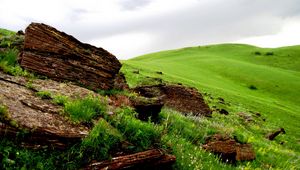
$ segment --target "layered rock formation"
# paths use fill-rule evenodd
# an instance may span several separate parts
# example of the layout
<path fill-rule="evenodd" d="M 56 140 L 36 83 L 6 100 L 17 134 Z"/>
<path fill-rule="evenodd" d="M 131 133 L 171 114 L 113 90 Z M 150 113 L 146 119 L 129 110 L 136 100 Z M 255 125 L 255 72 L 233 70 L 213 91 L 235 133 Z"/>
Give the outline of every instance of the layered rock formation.
<path fill-rule="evenodd" d="M 20 55 L 19 62 L 22 67 L 26 69 L 46 76 L 55 80 L 64 81 L 72 81 L 93 89 L 113 89 L 115 76 L 119 71 L 121 65 L 115 56 L 102 48 L 98 48 L 88 44 L 83 43 L 71 36 L 54 28 L 44 24 L 36 23 L 32 23 L 26 28 L 25 35 L 24 48 L 22 54 Z"/>

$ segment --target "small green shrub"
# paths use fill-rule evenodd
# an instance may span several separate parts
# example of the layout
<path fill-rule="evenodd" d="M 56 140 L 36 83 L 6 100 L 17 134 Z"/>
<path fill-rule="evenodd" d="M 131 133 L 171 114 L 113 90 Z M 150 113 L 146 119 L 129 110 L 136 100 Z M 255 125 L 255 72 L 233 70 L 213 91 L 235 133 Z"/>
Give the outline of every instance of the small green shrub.
<path fill-rule="evenodd" d="M 257 55 L 261 55 L 261 52 L 257 51 L 255 51 L 254 54 Z"/>
<path fill-rule="evenodd" d="M 160 142 L 160 140 L 162 132 L 162 127 L 150 122 L 144 122 L 135 118 L 137 114 L 130 108 L 127 107 L 119 109 L 116 112 L 116 116 L 112 119 L 110 120 L 111 124 L 119 130 L 125 136 L 127 140 L 136 146 L 135 150 L 137 151 L 141 151 L 147 149 L 148 149 L 152 146 Z"/>
<path fill-rule="evenodd" d="M 40 91 L 36 93 L 36 95 L 43 99 L 52 99 L 52 95 L 51 92 L 47 91 Z"/>
<path fill-rule="evenodd" d="M 257 87 L 253 85 L 250 85 L 248 88 L 252 90 L 257 90 Z"/>
<path fill-rule="evenodd" d="M 243 144 L 247 143 L 248 139 L 245 135 L 245 133 L 240 130 L 236 129 L 233 133 L 232 136 L 233 134 L 234 139 L 240 143 L 244 143 Z"/>
<path fill-rule="evenodd" d="M 71 120 L 77 123 L 82 122 L 89 122 L 94 118 L 105 113 L 107 109 L 107 104 L 105 100 L 97 97 L 96 97 L 89 96 L 82 99 L 72 100 L 74 101 L 69 101 L 65 103 L 65 107 L 64 109 L 66 113 L 70 115 Z"/>
<path fill-rule="evenodd" d="M 34 90 L 34 87 L 32 81 L 31 80 L 27 82 L 25 86 L 29 89 L 32 90 Z"/>
<path fill-rule="evenodd" d="M 118 147 L 122 139 L 122 135 L 118 132 L 118 130 L 114 128 L 108 123 L 103 119 L 100 119 L 94 128 L 93 128 L 88 137 L 85 138 L 82 143 L 82 147 L 84 152 L 88 155 L 90 159 L 97 159 L 97 160 L 101 159 L 101 160 L 109 158 L 109 155 L 110 151 Z"/>
<path fill-rule="evenodd" d="M 27 71 L 22 69 L 17 63 L 18 50 L 14 49 L 7 49 L 6 51 L 2 52 L 0 52 L 0 69 L 2 70 L 6 73 L 15 76 L 22 76 L 32 78 L 34 78 L 34 75 L 31 73 L 27 72 Z"/>
<path fill-rule="evenodd" d="M 7 108 L 5 106 L 1 105 L 0 106 L 0 115 L 6 114 L 7 112 Z"/>
<path fill-rule="evenodd" d="M 0 53 L 0 61 L 3 62 L 7 62 L 5 63 L 9 66 L 15 66 L 17 64 L 17 60 L 18 50 L 14 49 L 9 49 L 5 51 Z"/>
<path fill-rule="evenodd" d="M 53 97 L 53 102 L 58 105 L 63 106 L 69 101 L 69 100 L 68 96 L 58 95 L 57 95 Z"/>
<path fill-rule="evenodd" d="M 270 56 L 274 55 L 274 52 L 266 52 L 265 56 L 266 54 L 266 56 Z"/>

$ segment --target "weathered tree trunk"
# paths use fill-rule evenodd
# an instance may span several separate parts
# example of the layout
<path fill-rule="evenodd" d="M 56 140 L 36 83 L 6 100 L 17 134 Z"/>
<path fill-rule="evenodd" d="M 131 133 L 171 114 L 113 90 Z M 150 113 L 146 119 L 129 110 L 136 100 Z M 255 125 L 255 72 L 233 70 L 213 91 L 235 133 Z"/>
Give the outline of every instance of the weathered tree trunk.
<path fill-rule="evenodd" d="M 156 149 L 146 151 L 137 153 L 113 158 L 110 160 L 90 164 L 86 169 L 104 169 L 108 170 L 129 169 L 140 169 L 138 168 L 147 169 L 155 169 L 158 167 L 162 167 L 166 166 L 164 169 L 171 165 L 176 161 L 176 157 L 172 155 L 164 154 L 166 153 L 162 150 Z"/>
<path fill-rule="evenodd" d="M 113 87 L 115 75 L 119 72 L 121 65 L 114 55 L 101 48 L 98 48 L 91 45 L 82 43 L 73 37 L 63 32 L 58 31 L 54 28 L 44 24 L 32 23 L 26 28 L 25 35 L 24 49 L 19 59 L 20 65 L 24 68 L 29 70 L 46 76 L 55 80 L 65 81 L 66 80 L 72 81 L 85 86 L 95 89 L 109 89 Z"/>

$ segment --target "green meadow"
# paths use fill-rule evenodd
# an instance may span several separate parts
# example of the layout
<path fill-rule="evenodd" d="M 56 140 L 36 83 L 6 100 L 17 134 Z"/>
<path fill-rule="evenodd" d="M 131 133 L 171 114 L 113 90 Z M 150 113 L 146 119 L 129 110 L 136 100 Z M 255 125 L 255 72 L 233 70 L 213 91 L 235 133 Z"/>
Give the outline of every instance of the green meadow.
<path fill-rule="evenodd" d="M 131 87 L 143 84 L 152 83 L 151 78 L 160 78 L 167 82 L 175 83 L 179 83 L 196 88 L 203 93 L 207 103 L 212 107 L 223 108 L 231 113 L 227 116 L 220 115 L 215 111 L 212 118 L 205 118 L 205 121 L 210 121 L 206 132 L 201 132 L 203 135 L 216 132 L 233 134 L 238 133 L 249 143 L 253 144 L 257 155 L 257 159 L 247 164 L 250 168 L 269 169 L 296 169 L 300 167 L 300 142 L 300 96 L 300 46 L 296 46 L 277 48 L 261 48 L 253 46 L 240 44 L 222 44 L 218 45 L 191 47 L 148 54 L 124 61 L 122 69 L 126 76 L 128 82 Z M 241 122 L 237 114 L 241 112 L 251 114 L 256 113 L 260 113 L 265 121 L 258 121 L 255 123 L 248 123 Z M 280 127 L 282 127 L 286 130 L 286 134 L 278 136 L 275 141 L 267 141 L 264 136 Z M 228 104 L 219 104 L 217 98 L 223 98 Z M 157 70 L 163 72 L 163 75 L 156 74 Z M 139 69 L 139 74 L 132 73 Z M 204 160 L 199 159 L 200 162 Z M 289 161 L 293 163 L 288 164 Z"/>

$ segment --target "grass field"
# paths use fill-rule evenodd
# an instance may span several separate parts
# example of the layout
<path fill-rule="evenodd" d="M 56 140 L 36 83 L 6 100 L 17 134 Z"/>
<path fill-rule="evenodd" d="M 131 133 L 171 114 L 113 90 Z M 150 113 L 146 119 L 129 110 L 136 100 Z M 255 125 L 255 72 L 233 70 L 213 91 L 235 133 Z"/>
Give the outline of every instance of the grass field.
<path fill-rule="evenodd" d="M 221 44 L 219 45 L 203 46 L 186 48 L 160 52 L 145 55 L 128 60 L 123 62 L 122 70 L 125 74 L 128 82 L 131 87 L 141 84 L 143 79 L 147 77 L 158 77 L 170 82 L 182 83 L 186 85 L 195 87 L 201 91 L 206 93 L 206 99 L 210 106 L 224 107 L 229 111 L 230 116 L 221 117 L 216 113 L 209 121 L 216 123 L 220 123 L 220 129 L 231 131 L 239 130 L 242 135 L 246 136 L 247 140 L 254 145 L 257 153 L 257 161 L 261 163 L 250 163 L 250 167 L 255 168 L 269 169 L 276 168 L 283 169 L 300 168 L 300 132 L 300 46 L 295 46 L 279 48 L 260 48 L 252 46 L 239 44 Z M 240 112 L 253 113 L 258 112 L 267 120 L 259 124 L 244 125 L 237 120 L 236 114 Z M 264 139 L 264 135 L 274 129 L 281 127 L 286 129 L 286 135 L 279 136 L 274 142 L 270 142 Z M 216 101 L 218 97 L 224 98 L 226 102 L 230 103 L 230 106 L 218 105 Z M 267 158 L 264 155 L 265 149 L 276 147 Z M 287 166 L 275 161 L 279 161 L 284 162 L 291 161 L 293 166 Z M 157 70 L 163 72 L 163 75 L 156 74 Z M 133 74 L 134 70 L 139 70 L 139 74 Z M 285 141 L 284 145 L 279 146 L 280 141 Z M 270 163 L 271 159 L 275 162 Z"/>

